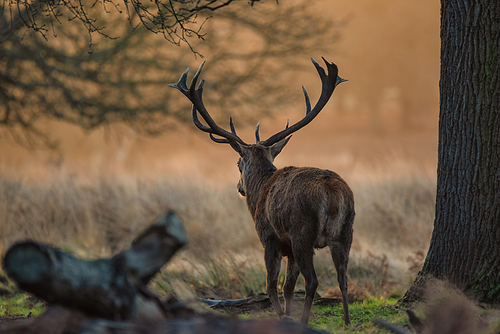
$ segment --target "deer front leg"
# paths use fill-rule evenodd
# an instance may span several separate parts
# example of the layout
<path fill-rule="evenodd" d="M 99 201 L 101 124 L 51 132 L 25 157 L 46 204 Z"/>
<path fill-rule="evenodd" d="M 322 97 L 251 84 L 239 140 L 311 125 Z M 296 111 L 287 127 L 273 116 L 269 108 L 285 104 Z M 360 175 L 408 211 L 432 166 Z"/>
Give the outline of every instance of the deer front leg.
<path fill-rule="evenodd" d="M 277 284 L 280 270 L 281 262 L 281 257 L 277 250 L 272 242 L 268 242 L 265 247 L 265 262 L 267 274 L 267 292 L 268 296 L 280 319 L 285 315 L 279 301 L 277 293 Z"/>
<path fill-rule="evenodd" d="M 299 273 L 299 269 L 292 255 L 287 256 L 287 264 L 286 279 L 284 287 L 285 311 L 285 315 L 290 316 L 291 315 L 292 301 L 294 290 Z"/>

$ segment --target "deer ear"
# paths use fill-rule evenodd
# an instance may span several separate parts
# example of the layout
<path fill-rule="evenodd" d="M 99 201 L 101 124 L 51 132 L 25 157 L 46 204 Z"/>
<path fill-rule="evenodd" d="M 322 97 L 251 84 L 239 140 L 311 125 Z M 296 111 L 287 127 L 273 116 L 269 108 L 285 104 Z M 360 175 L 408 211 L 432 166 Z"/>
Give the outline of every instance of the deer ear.
<path fill-rule="evenodd" d="M 288 142 L 290 140 L 291 136 L 289 136 L 279 141 L 270 147 L 271 151 L 271 155 L 273 159 L 277 156 Z"/>
<path fill-rule="evenodd" d="M 232 148 L 233 148 L 242 158 L 244 154 L 244 150 L 245 146 L 236 141 L 229 139 L 228 140 L 228 141 Z"/>

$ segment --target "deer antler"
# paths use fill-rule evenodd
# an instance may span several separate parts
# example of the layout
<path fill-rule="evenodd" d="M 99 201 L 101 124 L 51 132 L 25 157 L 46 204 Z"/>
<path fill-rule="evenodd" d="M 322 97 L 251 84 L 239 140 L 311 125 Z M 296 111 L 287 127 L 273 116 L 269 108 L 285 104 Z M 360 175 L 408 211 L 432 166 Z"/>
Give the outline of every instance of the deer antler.
<path fill-rule="evenodd" d="M 203 78 L 196 89 L 195 87 L 205 62 L 204 60 L 192 80 L 188 89 L 187 84 L 187 77 L 189 72 L 189 68 L 182 74 L 178 82 L 169 86 L 176 88 L 181 92 L 193 103 L 192 116 L 194 124 L 202 131 L 209 133 L 212 140 L 218 143 L 229 143 L 232 141 L 247 145 L 236 133 L 231 116 L 230 123 L 231 133 L 218 126 L 208 113 L 203 103 L 202 97 L 204 81 Z M 302 87 L 305 96 L 306 108 L 306 114 L 304 118 L 291 126 L 287 123 L 286 128 L 264 141 L 260 141 L 259 129 L 260 121 L 257 125 L 255 133 L 256 141 L 265 146 L 270 146 L 283 139 L 310 123 L 319 113 L 327 103 L 337 85 L 348 80 L 338 77 L 338 68 L 334 63 L 330 63 L 322 57 L 327 67 L 328 75 L 326 74 L 324 69 L 313 59 L 311 59 L 319 75 L 322 82 L 322 91 L 318 101 L 315 106 L 311 109 L 310 99 L 304 86 Z M 198 113 L 203 117 L 208 126 L 202 124 L 198 118 Z M 217 139 L 214 135 L 222 137 Z"/>
<path fill-rule="evenodd" d="M 231 117 L 230 120 L 231 133 L 218 126 L 209 114 L 203 103 L 202 97 L 204 81 L 203 78 L 195 90 L 195 87 L 205 62 L 205 60 L 200 66 L 198 70 L 192 79 L 189 88 L 187 86 L 187 77 L 189 72 L 189 68 L 183 73 L 176 84 L 169 84 L 169 86 L 177 89 L 185 95 L 193 104 L 192 115 L 194 124 L 202 131 L 209 133 L 212 140 L 218 143 L 227 143 L 231 140 L 247 146 L 247 144 L 237 136 Z M 198 113 L 203 117 L 208 126 L 202 124 L 197 117 Z M 217 138 L 213 136 L 216 135 L 224 138 Z"/>
<path fill-rule="evenodd" d="M 259 143 L 265 146 L 270 146 L 290 135 L 311 122 L 316 117 L 326 104 L 330 98 L 336 86 L 342 82 L 347 81 L 347 79 L 343 79 L 338 76 L 338 69 L 336 65 L 327 61 L 322 57 L 327 67 L 328 72 L 327 76 L 324 70 L 315 60 L 311 58 L 312 61 L 317 70 L 322 82 L 322 91 L 318 101 L 311 111 L 310 99 L 304 86 L 302 87 L 305 96 L 306 106 L 306 113 L 305 117 L 296 123 L 289 127 L 287 121 L 287 125 L 285 129 L 277 133 L 266 140 Z M 259 138 L 258 129 L 256 131 L 256 138 Z"/>

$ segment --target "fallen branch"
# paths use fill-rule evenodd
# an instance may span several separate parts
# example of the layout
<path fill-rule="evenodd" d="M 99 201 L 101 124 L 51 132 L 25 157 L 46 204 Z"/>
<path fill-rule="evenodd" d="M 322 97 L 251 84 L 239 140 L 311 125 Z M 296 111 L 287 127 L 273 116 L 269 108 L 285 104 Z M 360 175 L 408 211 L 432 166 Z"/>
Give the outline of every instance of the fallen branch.
<path fill-rule="evenodd" d="M 113 320 L 130 319 L 140 316 L 157 317 L 163 312 L 158 304 L 158 299 L 147 292 L 145 285 L 173 255 L 176 251 L 186 244 L 187 238 L 181 221 L 172 211 L 167 214 L 160 216 L 152 226 L 147 229 L 132 243 L 132 247 L 111 258 L 92 261 L 81 260 L 55 247 L 28 241 L 16 244 L 9 249 L 4 258 L 3 266 L 7 275 L 15 281 L 20 288 L 48 302 L 84 312 L 89 315 Z"/>
<path fill-rule="evenodd" d="M 398 325 L 386 322 L 380 319 L 374 319 L 373 322 L 381 327 L 386 329 L 396 334 L 410 334 L 412 333 L 405 328 Z M 425 327 L 423 323 L 416 315 L 412 310 L 408 309 L 406 312 L 408 316 L 411 326 L 416 333 L 419 334 L 423 332 Z"/>
<path fill-rule="evenodd" d="M 380 319 L 374 319 L 373 322 L 374 323 L 381 327 L 386 329 L 396 334 L 411 334 L 409 331 L 395 324 L 389 323 L 384 321 Z"/>
<path fill-rule="evenodd" d="M 238 310 L 243 311 L 267 308 L 271 306 L 271 302 L 267 294 L 260 294 L 249 298 L 226 300 L 217 300 L 201 298 L 195 299 L 206 304 L 213 309 Z M 312 301 L 315 305 L 326 306 L 337 305 L 343 302 L 341 298 L 316 298 Z M 294 297 L 293 301 L 303 302 L 305 295 L 303 291 L 294 292 Z M 279 294 L 279 298 L 280 302 L 283 302 L 282 294 Z M 354 301 L 354 297 L 353 299 L 350 303 Z"/>

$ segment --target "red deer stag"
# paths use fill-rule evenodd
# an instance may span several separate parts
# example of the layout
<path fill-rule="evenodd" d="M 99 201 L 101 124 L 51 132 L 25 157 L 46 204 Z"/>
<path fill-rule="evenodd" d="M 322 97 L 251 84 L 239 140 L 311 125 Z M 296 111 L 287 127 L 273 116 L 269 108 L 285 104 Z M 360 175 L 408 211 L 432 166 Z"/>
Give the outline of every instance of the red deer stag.
<path fill-rule="evenodd" d="M 322 91 L 316 106 L 311 109 L 309 97 L 303 86 L 307 110 L 305 117 L 296 123 L 275 134 L 265 141 L 260 140 L 258 124 L 255 133 L 257 144 L 246 144 L 237 135 L 230 117 L 231 132 L 224 130 L 215 123 L 204 106 L 202 98 L 204 80 L 195 88 L 204 63 L 203 62 L 187 88 L 187 78 L 189 67 L 181 76 L 178 82 L 170 85 L 183 93 L 193 104 L 192 115 L 195 125 L 202 131 L 209 133 L 212 140 L 218 143 L 228 143 L 240 156 L 238 164 L 241 176 L 238 186 L 239 193 L 246 197 L 248 208 L 254 220 L 256 229 L 265 251 L 265 262 L 267 273 L 267 293 L 276 311 L 280 318 L 290 316 L 293 292 L 299 272 L 303 274 L 306 291 L 304 308 L 301 321 L 307 324 L 318 282 L 313 263 L 314 248 L 329 247 L 336 268 L 338 282 L 342 294 L 345 325 L 350 324 L 347 296 L 347 281 L 346 272 L 352 239 L 354 212 L 354 203 L 352 191 L 343 179 L 332 171 L 309 167 L 286 167 L 279 170 L 273 165 L 273 161 L 290 139 L 292 133 L 303 127 L 313 120 L 327 103 L 337 85 L 346 80 L 338 77 L 338 67 L 333 63 L 329 63 L 323 58 L 328 70 L 328 76 L 316 60 L 311 59 L 322 80 Z M 285 312 L 281 307 L 277 294 L 277 283 L 279 275 L 281 258 L 287 256 L 286 282 L 284 286 Z M 199 112 L 207 125 L 202 124 L 197 117 Z"/>

